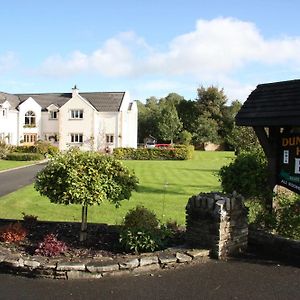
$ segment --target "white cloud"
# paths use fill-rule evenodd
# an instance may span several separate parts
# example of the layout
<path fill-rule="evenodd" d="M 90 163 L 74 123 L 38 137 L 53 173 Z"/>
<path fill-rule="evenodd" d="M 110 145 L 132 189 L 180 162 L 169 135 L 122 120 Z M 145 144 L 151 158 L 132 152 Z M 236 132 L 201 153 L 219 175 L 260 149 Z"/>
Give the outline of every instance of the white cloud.
<path fill-rule="evenodd" d="M 168 50 L 164 52 L 157 51 L 147 44 L 144 39 L 138 36 L 133 32 L 125 32 L 104 42 L 102 47 L 89 54 L 76 51 L 65 58 L 58 55 L 47 58 L 41 68 L 44 74 L 55 75 L 72 75 L 77 72 L 95 72 L 108 77 L 126 77 L 146 75 L 166 75 L 170 76 L 190 74 L 197 79 L 202 78 L 208 79 L 225 76 L 232 73 L 250 63 L 257 63 L 271 65 L 285 64 L 300 65 L 300 37 L 287 37 L 269 40 L 262 36 L 255 24 L 230 18 L 218 18 L 211 20 L 198 20 L 194 31 L 176 37 L 168 43 Z"/>
<path fill-rule="evenodd" d="M 0 72 L 2 73 L 10 71 L 13 69 L 14 69 L 18 62 L 17 56 L 12 52 L 7 52 L 3 54 L 0 54 Z"/>

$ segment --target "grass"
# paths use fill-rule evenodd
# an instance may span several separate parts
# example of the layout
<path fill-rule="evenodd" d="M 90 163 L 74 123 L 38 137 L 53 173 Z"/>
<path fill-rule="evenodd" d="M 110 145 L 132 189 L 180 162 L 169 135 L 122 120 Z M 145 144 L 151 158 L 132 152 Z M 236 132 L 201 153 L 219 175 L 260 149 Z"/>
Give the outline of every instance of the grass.
<path fill-rule="evenodd" d="M 175 220 L 180 224 L 185 224 L 185 207 L 188 200 L 192 195 L 202 192 L 206 192 L 220 190 L 220 185 L 216 173 L 220 167 L 230 162 L 233 157 L 233 153 L 229 152 L 200 152 L 196 151 L 193 160 L 185 161 L 125 161 L 124 164 L 134 170 L 140 181 L 138 191 L 134 192 L 130 200 L 125 200 L 121 202 L 121 207 L 117 209 L 110 203 L 106 202 L 99 206 L 93 206 L 88 209 L 88 216 L 89 222 L 105 223 L 112 224 L 120 224 L 128 210 L 139 204 L 144 206 L 154 211 L 159 219 L 164 222 L 168 220 Z M 1 198 L 0 199 L 0 218 L 22 219 L 22 212 L 28 214 L 37 215 L 39 220 L 68 221 L 80 221 L 81 215 L 81 207 L 77 205 L 64 206 L 50 203 L 48 198 L 40 196 L 34 189 L 33 184 Z"/>
<path fill-rule="evenodd" d="M 32 161 L 18 161 L 2 160 L 0 158 L 0 171 L 3 170 L 11 169 L 14 168 L 29 165 L 35 163 Z"/>

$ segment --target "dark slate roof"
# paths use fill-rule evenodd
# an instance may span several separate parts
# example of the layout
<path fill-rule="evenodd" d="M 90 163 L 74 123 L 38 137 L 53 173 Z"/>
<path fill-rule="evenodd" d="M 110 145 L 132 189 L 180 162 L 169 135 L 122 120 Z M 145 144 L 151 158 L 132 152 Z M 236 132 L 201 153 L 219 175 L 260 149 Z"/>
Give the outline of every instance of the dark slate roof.
<path fill-rule="evenodd" d="M 244 126 L 281 126 L 279 127 L 288 126 L 300 126 L 300 80 L 289 80 L 291 81 L 286 81 L 263 84 L 258 85 L 254 91 L 249 96 L 236 116 L 236 124 Z"/>
<path fill-rule="evenodd" d="M 60 107 L 66 103 L 72 97 L 72 93 L 54 93 L 32 94 L 17 94 L 15 95 L 3 93 L 0 92 L 0 103 L 5 102 L 1 100 L 6 96 L 7 100 L 16 108 L 24 101 L 30 97 L 32 97 L 42 108 L 44 111 L 49 105 L 53 104 Z M 108 112 L 119 111 L 122 102 L 125 94 L 125 92 L 92 92 L 90 93 L 79 93 L 79 95 L 85 99 L 96 109 L 103 112 Z"/>

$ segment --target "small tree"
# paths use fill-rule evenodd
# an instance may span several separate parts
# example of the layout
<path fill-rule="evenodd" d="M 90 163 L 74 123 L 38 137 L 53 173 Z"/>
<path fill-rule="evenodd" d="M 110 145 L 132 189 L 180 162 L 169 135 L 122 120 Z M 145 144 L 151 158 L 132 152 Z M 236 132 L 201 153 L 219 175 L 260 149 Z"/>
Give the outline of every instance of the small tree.
<path fill-rule="evenodd" d="M 136 189 L 138 181 L 135 175 L 118 161 L 112 157 L 93 152 L 83 152 L 73 149 L 65 153 L 61 153 L 52 158 L 44 169 L 38 173 L 35 185 L 36 190 L 42 195 L 46 196 L 54 203 L 69 205 L 70 204 L 80 204 L 82 207 L 82 220 L 80 238 L 81 242 L 86 239 L 87 219 L 87 207 L 96 204 L 100 205 L 104 200 L 108 200 L 113 203 L 118 207 L 121 200 L 130 198 L 132 190 Z"/>

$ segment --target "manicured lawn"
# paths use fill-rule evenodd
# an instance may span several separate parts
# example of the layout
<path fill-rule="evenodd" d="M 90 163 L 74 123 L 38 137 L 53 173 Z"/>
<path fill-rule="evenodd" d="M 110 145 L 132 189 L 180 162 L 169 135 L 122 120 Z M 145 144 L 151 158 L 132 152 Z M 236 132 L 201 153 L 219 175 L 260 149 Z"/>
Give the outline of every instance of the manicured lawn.
<path fill-rule="evenodd" d="M 138 191 L 133 193 L 131 199 L 122 201 L 121 207 L 117 209 L 112 205 L 108 203 L 104 203 L 100 206 L 96 206 L 89 208 L 88 214 L 89 222 L 99 222 L 113 224 L 120 224 L 127 211 L 139 204 L 153 210 L 162 221 L 175 220 L 181 224 L 185 224 L 185 207 L 189 197 L 200 192 L 206 192 L 220 190 L 220 184 L 215 174 L 220 167 L 230 162 L 234 155 L 232 152 L 198 152 L 197 150 L 193 160 L 185 161 L 123 161 L 129 168 L 134 169 L 136 174 L 140 181 Z M 81 207 L 73 205 L 67 206 L 63 206 L 55 204 L 51 204 L 47 197 L 42 197 L 34 190 L 33 185 L 30 185 L 10 194 L 0 198 L 0 218 L 5 218 L 22 219 L 22 213 L 37 215 L 39 220 L 74 221 L 80 221 L 81 215 Z"/>
<path fill-rule="evenodd" d="M 3 170 L 9 169 L 22 166 L 33 164 L 35 162 L 29 161 L 18 161 L 2 160 L 0 158 L 0 171 Z"/>

